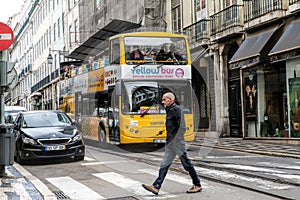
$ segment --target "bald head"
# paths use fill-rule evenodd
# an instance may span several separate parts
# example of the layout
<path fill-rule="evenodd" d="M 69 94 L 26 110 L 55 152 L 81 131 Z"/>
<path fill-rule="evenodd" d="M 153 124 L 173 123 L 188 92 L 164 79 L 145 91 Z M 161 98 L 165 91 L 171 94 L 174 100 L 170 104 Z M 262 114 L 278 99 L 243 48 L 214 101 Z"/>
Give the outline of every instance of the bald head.
<path fill-rule="evenodd" d="M 171 105 L 175 102 L 175 97 L 173 93 L 169 92 L 168 92 L 164 94 L 162 98 L 162 102 L 164 105 L 164 107 L 167 107 Z"/>

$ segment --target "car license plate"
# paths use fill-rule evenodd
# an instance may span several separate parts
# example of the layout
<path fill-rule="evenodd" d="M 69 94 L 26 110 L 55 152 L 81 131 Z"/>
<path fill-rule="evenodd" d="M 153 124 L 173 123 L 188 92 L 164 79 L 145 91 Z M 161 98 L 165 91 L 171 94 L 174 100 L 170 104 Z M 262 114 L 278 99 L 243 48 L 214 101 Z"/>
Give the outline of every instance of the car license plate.
<path fill-rule="evenodd" d="M 64 145 L 56 145 L 54 146 L 47 146 L 45 147 L 45 151 L 62 150 L 65 150 L 66 148 L 66 146 Z"/>
<path fill-rule="evenodd" d="M 156 143 L 166 143 L 166 140 L 162 139 L 154 139 L 153 142 Z"/>

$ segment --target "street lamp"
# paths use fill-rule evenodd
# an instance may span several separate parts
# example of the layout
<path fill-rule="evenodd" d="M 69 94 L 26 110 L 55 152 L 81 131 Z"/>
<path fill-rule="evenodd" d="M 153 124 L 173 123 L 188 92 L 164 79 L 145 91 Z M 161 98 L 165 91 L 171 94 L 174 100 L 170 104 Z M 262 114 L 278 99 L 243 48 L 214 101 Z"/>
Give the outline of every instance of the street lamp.
<path fill-rule="evenodd" d="M 53 63 L 53 57 L 50 52 L 47 58 L 47 61 L 49 65 L 52 65 Z"/>

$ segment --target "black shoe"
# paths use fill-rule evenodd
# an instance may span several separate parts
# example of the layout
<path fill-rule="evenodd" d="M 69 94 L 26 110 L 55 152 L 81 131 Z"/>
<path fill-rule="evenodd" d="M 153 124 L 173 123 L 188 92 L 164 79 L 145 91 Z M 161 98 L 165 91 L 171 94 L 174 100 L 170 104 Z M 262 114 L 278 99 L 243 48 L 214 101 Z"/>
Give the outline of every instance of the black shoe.
<path fill-rule="evenodd" d="M 142 184 L 143 187 L 147 190 L 151 192 L 156 195 L 158 195 L 159 191 L 159 189 L 158 189 L 152 185 L 150 185 Z"/>

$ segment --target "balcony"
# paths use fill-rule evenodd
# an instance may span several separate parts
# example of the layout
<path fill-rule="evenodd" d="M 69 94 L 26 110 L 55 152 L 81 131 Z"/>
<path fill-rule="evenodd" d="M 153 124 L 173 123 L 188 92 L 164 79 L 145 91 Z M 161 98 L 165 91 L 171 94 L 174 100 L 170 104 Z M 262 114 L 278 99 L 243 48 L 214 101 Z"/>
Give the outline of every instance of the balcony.
<path fill-rule="evenodd" d="M 236 34 L 243 30 L 244 23 L 243 16 L 243 6 L 234 4 L 219 12 L 211 16 L 211 37 L 212 41 L 221 39 L 226 36 L 231 36 Z"/>
<path fill-rule="evenodd" d="M 245 29 L 247 29 L 267 24 L 286 15 L 286 11 L 288 7 L 287 2 L 287 0 L 244 0 L 244 7 Z"/>
<path fill-rule="evenodd" d="M 31 88 L 31 93 L 38 91 L 44 87 L 49 85 L 50 83 L 51 85 L 51 81 L 56 79 L 56 81 L 58 81 L 59 75 L 59 69 L 56 70 L 51 73 L 51 75 L 49 75 L 44 78 L 32 87 Z"/>
<path fill-rule="evenodd" d="M 210 20 L 204 19 L 203 19 L 199 21 L 185 28 L 184 27 L 184 32 L 185 32 L 189 40 L 190 45 L 196 42 L 201 44 L 199 45 L 206 45 L 210 43 L 209 34 L 209 24 Z"/>
<path fill-rule="evenodd" d="M 300 10 L 300 0 L 289 0 L 289 10 L 288 8 L 289 12 L 294 13 L 295 12 L 299 12 Z"/>

